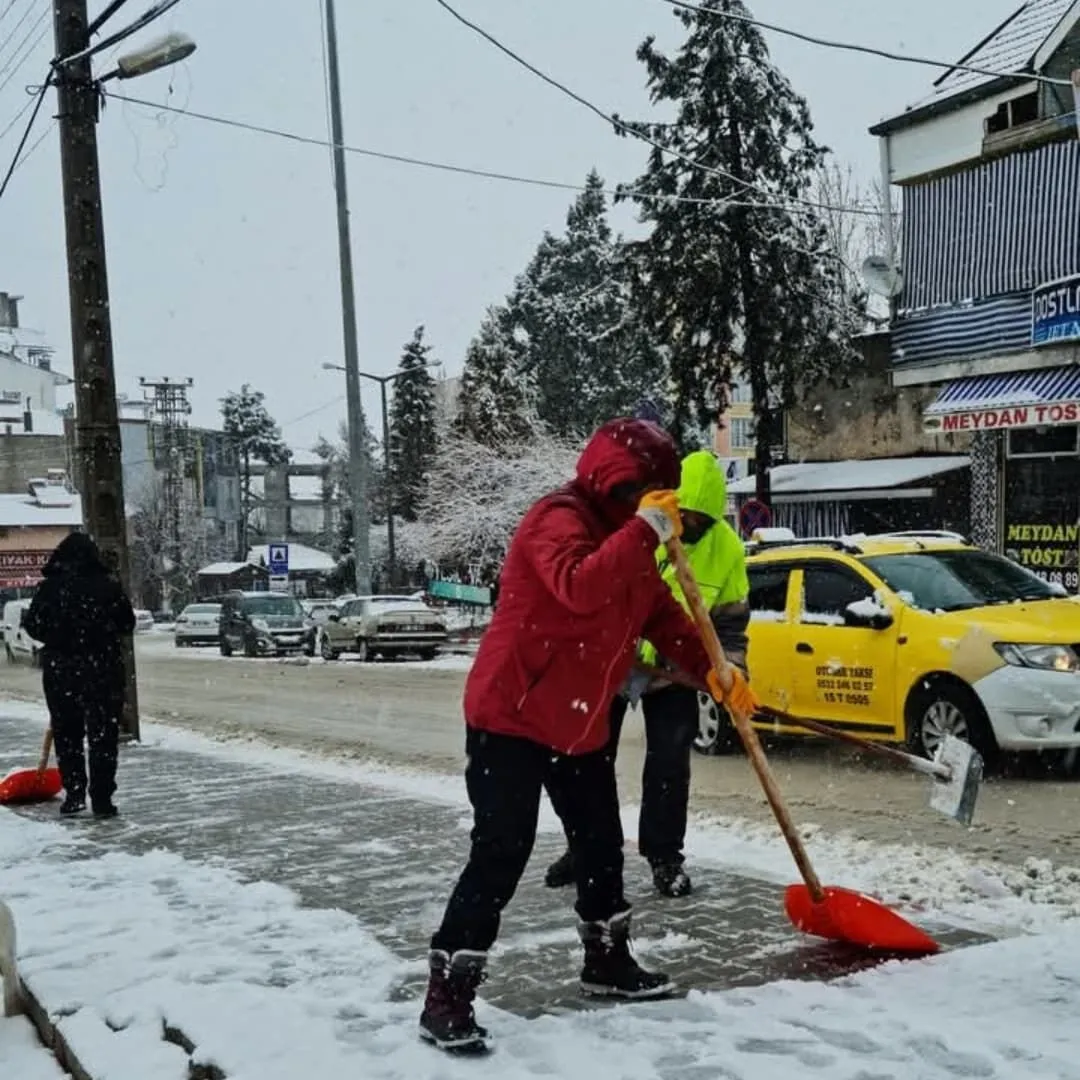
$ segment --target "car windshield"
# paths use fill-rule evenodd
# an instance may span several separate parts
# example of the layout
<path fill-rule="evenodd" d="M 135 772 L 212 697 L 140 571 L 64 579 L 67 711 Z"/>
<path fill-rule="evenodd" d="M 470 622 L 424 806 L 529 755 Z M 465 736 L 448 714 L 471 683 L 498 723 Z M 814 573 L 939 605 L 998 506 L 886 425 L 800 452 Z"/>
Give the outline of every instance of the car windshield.
<path fill-rule="evenodd" d="M 263 596 L 246 598 L 243 603 L 243 609 L 247 614 L 255 616 L 298 616 L 302 614 L 302 610 L 297 600 L 292 596 L 269 595 Z"/>
<path fill-rule="evenodd" d="M 917 608 L 930 611 L 953 611 L 1025 601 L 1043 601 L 1060 597 L 1061 593 L 1030 571 L 999 555 L 965 549 L 864 557 L 863 562 L 905 601 Z"/>

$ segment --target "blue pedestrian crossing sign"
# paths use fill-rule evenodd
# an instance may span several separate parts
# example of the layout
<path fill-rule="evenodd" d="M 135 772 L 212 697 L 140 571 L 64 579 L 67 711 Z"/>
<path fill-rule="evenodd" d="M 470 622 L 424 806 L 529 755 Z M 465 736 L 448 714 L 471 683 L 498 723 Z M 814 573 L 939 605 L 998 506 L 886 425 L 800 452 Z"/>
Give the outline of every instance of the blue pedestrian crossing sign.
<path fill-rule="evenodd" d="M 282 543 L 270 543 L 268 547 L 268 567 L 270 576 L 275 577 L 287 576 L 289 572 L 288 544 Z"/>

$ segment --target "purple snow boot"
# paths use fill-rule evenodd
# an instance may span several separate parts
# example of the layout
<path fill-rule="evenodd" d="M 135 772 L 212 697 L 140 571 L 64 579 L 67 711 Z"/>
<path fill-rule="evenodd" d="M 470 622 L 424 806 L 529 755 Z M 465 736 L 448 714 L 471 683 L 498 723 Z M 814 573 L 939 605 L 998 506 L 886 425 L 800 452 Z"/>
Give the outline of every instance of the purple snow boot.
<path fill-rule="evenodd" d="M 451 955 L 441 950 L 432 950 L 429 955 L 430 977 L 423 1011 L 420 1020 L 420 1038 L 444 1050 L 469 1054 L 482 1053 L 489 1049 L 488 1031 L 477 1024 L 473 1007 L 476 991 L 485 976 L 486 953 L 462 950 Z"/>

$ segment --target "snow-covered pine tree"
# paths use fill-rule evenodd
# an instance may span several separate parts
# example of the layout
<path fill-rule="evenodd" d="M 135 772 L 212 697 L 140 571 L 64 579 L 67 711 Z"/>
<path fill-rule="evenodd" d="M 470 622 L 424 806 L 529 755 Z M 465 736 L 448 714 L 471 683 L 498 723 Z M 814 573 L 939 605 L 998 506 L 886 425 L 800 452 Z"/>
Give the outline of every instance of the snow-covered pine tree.
<path fill-rule="evenodd" d="M 512 336 L 506 307 L 491 307 L 487 312 L 476 337 L 469 345 L 464 364 L 455 431 L 490 448 L 518 444 L 529 439 L 536 430 L 533 384 L 528 372 L 519 363 L 519 346 Z"/>
<path fill-rule="evenodd" d="M 587 178 L 585 188 L 568 211 L 566 232 L 562 237 L 544 236 L 528 267 L 519 277 L 507 305 L 514 340 L 519 346 L 518 362 L 535 380 L 537 413 L 542 422 L 559 437 L 573 437 L 588 433 L 605 420 L 631 412 L 641 397 L 661 394 L 666 378 L 666 366 L 634 307 L 622 240 L 613 234 L 608 219 L 604 183 L 594 169 Z"/>
<path fill-rule="evenodd" d="M 437 449 L 435 383 L 428 366 L 431 347 L 424 343 L 424 326 L 415 329 L 413 339 L 406 344 L 399 365 L 398 378 L 394 381 L 390 420 L 390 438 L 393 512 L 407 521 L 416 521 L 418 507 L 424 494 L 425 477 L 434 460 Z"/>
<path fill-rule="evenodd" d="M 740 0 L 698 0 L 704 10 L 677 12 L 688 34 L 676 56 L 664 55 L 650 37 L 639 48 L 652 100 L 674 119 L 628 125 L 671 152 L 651 151 L 647 171 L 633 185 L 643 222 L 653 225 L 649 237 L 633 247 L 640 296 L 656 336 L 669 347 L 677 426 L 711 422 L 724 406 L 733 369 L 750 383 L 757 420 L 758 495 L 767 500 L 774 431 L 801 384 L 841 378 L 858 357 L 850 339 L 862 320 L 858 300 L 845 289 L 842 273 L 811 199 L 815 180 L 827 152 L 814 141 L 808 106 L 772 62 L 760 31 L 745 20 L 750 13 Z M 670 195 L 715 202 L 673 202 Z"/>
<path fill-rule="evenodd" d="M 244 560 L 248 554 L 248 533 L 253 503 L 251 484 L 253 463 L 260 462 L 268 466 L 286 464 L 292 456 L 282 437 L 280 429 L 267 410 L 263 393 L 243 384 L 240 391 L 227 394 L 220 402 L 223 421 L 223 429 L 231 438 L 240 460 L 241 482 L 241 519 L 237 558 Z"/>

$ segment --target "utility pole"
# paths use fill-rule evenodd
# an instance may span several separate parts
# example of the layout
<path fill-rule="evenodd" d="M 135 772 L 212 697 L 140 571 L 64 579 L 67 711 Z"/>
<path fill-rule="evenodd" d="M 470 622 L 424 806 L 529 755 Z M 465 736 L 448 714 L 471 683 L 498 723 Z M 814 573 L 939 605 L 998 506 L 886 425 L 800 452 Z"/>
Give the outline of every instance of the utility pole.
<path fill-rule="evenodd" d="M 324 0 L 328 59 L 328 87 L 331 127 L 333 170 L 336 199 L 347 401 L 349 448 L 349 475 L 353 520 L 353 548 L 356 594 L 366 595 L 371 593 L 370 525 L 364 415 L 361 394 L 356 312 L 349 216 L 335 9 L 334 0 Z"/>
<path fill-rule="evenodd" d="M 117 407 L 96 130 L 100 94 L 93 79 L 90 57 L 55 67 L 64 201 L 76 409 L 76 468 L 86 528 L 117 571 L 125 588 L 131 590 L 121 458 L 121 442 Z M 81 52 L 89 46 L 87 0 L 53 0 L 56 55 L 61 59 Z M 124 638 L 125 696 L 121 728 L 130 739 L 139 739 L 139 719 L 133 643 L 131 636 Z"/>
<path fill-rule="evenodd" d="M 165 609 L 177 615 L 178 570 L 186 557 L 183 550 L 185 541 L 182 525 L 188 522 L 186 482 L 193 464 L 189 439 L 188 418 L 192 411 L 187 394 L 193 383 L 193 379 L 173 380 L 166 377 L 158 379 L 140 378 L 139 383 L 157 421 L 151 428 L 151 447 L 155 475 L 164 469 L 162 516 L 167 523 L 167 556 L 162 553 L 171 563 L 171 567 L 162 566 L 162 579 L 165 584 Z M 201 513 L 201 500 L 197 505 Z"/>
<path fill-rule="evenodd" d="M 388 564 L 391 592 L 396 584 L 396 544 L 394 516 L 394 503 L 395 487 L 393 481 L 391 454 L 391 440 L 387 394 L 387 385 L 398 376 L 380 378 L 380 389 L 384 452 L 384 459 L 387 524 Z"/>

